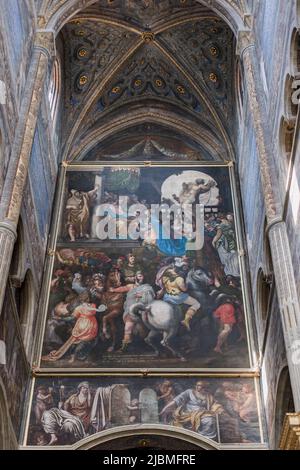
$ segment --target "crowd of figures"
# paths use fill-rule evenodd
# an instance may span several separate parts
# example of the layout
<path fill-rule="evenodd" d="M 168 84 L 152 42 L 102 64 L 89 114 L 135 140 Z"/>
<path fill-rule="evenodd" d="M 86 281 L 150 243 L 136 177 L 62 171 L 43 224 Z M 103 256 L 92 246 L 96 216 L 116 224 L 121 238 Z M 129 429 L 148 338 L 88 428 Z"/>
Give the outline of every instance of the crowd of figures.
<path fill-rule="evenodd" d="M 235 380 L 212 379 L 208 380 L 182 379 L 138 379 L 128 378 L 124 384 L 116 380 L 103 379 L 100 387 L 98 378 L 78 383 L 73 379 L 55 380 L 51 383 L 45 380 L 36 384 L 30 424 L 28 444 L 39 445 L 72 444 L 88 436 L 117 426 L 157 423 L 184 428 L 221 443 L 260 442 L 260 434 L 254 382 L 248 379 Z"/>
<path fill-rule="evenodd" d="M 57 249 L 52 279 L 42 361 L 45 366 L 74 364 L 74 366 L 115 366 L 149 367 L 180 363 L 193 367 L 249 367 L 238 251 L 233 213 L 224 209 L 231 206 L 228 190 L 228 174 L 222 173 L 222 183 L 227 191 L 226 202 L 220 195 L 218 184 L 214 178 L 198 171 L 175 172 L 171 168 L 151 171 L 134 169 L 111 169 L 95 175 L 95 187 L 89 191 L 70 189 L 66 202 L 61 231 L 68 243 Z M 104 250 L 102 242 L 88 241 L 95 230 L 96 211 L 91 217 L 91 208 L 97 201 L 105 204 L 107 210 L 118 213 L 118 228 L 133 222 L 118 204 L 119 196 L 126 194 L 130 207 L 143 205 L 147 213 L 154 200 L 181 208 L 189 204 L 193 207 L 201 201 L 213 205 L 206 207 L 200 229 L 204 231 L 202 244 L 192 250 L 186 235 L 178 239 L 175 219 L 170 216 L 170 236 L 166 237 L 161 219 L 151 220 L 149 236 L 144 239 L 108 240 Z M 192 214 L 191 224 L 199 228 Z M 123 359 L 130 356 L 130 364 Z"/>
<path fill-rule="evenodd" d="M 247 353 L 242 294 L 239 277 L 225 272 L 226 265 L 222 265 L 218 259 L 214 260 L 212 254 L 208 257 L 210 269 L 200 267 L 197 253 L 189 252 L 186 256 L 176 257 L 163 256 L 153 245 L 142 245 L 123 255 L 92 250 L 64 248 L 57 250 L 50 295 L 49 310 L 50 314 L 47 321 L 43 360 L 45 364 L 66 360 L 71 363 L 85 362 L 98 364 L 104 354 L 116 357 L 122 355 L 143 353 L 161 358 L 179 358 L 183 363 L 190 357 L 203 357 L 209 354 L 215 362 L 225 355 L 234 357 L 231 347 L 238 346 L 244 355 L 243 360 L 247 362 Z M 224 248 L 231 240 L 224 241 L 218 224 L 216 225 L 213 243 L 209 240 L 214 225 L 208 218 L 206 222 L 207 232 L 204 244 L 218 244 Z M 229 254 L 233 255 L 237 252 L 232 249 Z M 213 215 L 215 224 L 217 217 Z"/>

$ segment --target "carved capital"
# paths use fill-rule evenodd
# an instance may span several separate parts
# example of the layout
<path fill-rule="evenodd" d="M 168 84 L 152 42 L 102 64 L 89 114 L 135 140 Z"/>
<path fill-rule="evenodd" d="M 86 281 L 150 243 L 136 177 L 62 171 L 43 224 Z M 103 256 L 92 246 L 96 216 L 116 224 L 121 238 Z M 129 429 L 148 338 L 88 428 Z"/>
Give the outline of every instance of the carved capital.
<path fill-rule="evenodd" d="M 55 39 L 55 35 L 53 31 L 45 30 L 37 30 L 35 38 L 35 48 L 39 49 L 42 52 L 50 59 L 55 57 L 56 55 Z"/>
<path fill-rule="evenodd" d="M 279 447 L 282 450 L 300 450 L 300 413 L 287 413 L 284 422 Z"/>
<path fill-rule="evenodd" d="M 5 233 L 12 238 L 12 239 L 14 243 L 17 238 L 17 234 L 16 223 L 15 223 L 10 220 L 6 220 L 4 221 L 0 221 L 0 233 Z"/>
<path fill-rule="evenodd" d="M 236 50 L 237 55 L 242 56 L 245 50 L 250 47 L 253 47 L 255 43 L 253 32 L 250 30 L 243 30 L 238 32 Z"/>
<path fill-rule="evenodd" d="M 41 28 L 45 28 L 47 22 L 45 16 L 43 15 L 39 15 L 38 18 L 38 23 L 37 21 L 38 27 L 38 28 L 43 29 Z"/>

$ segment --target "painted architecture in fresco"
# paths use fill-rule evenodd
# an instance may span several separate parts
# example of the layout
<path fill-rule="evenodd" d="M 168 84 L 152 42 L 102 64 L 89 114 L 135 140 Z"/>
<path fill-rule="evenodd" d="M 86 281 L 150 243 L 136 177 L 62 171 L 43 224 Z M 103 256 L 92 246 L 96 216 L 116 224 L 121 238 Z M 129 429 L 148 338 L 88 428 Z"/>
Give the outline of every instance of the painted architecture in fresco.
<path fill-rule="evenodd" d="M 58 233 L 50 290 L 41 366 L 59 368 L 63 367 L 80 368 L 141 367 L 184 368 L 215 367 L 222 368 L 249 367 L 245 313 L 236 226 L 236 213 L 233 207 L 229 168 L 225 166 L 215 167 L 99 167 L 99 171 L 67 171 L 65 193 Z"/>
<path fill-rule="evenodd" d="M 158 423 L 183 428 L 194 432 L 199 435 L 220 443 L 261 443 L 261 435 L 256 398 L 254 379 L 222 379 L 150 378 L 144 379 L 140 378 L 120 377 L 118 378 L 91 378 L 84 380 L 69 378 L 39 379 L 35 384 L 27 444 L 41 446 L 71 444 L 99 432 L 120 426 Z"/>

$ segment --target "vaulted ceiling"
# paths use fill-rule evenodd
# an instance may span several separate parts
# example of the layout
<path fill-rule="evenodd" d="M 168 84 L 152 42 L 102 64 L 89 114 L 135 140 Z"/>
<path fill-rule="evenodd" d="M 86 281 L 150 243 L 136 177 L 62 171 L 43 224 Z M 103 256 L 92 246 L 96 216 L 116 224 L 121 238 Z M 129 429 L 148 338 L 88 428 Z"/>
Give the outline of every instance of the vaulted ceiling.
<path fill-rule="evenodd" d="M 168 139 L 172 130 L 174 139 L 182 140 L 199 160 L 228 160 L 233 158 L 232 141 L 234 118 L 234 38 L 229 26 L 212 11 L 195 0 L 98 0 L 89 7 L 80 11 L 62 29 L 64 52 L 65 98 L 64 141 L 65 159 L 97 158 L 96 148 L 107 154 L 112 154 L 107 143 L 118 139 L 121 145 L 122 139 L 135 145 L 142 139 L 157 141 L 158 137 Z"/>

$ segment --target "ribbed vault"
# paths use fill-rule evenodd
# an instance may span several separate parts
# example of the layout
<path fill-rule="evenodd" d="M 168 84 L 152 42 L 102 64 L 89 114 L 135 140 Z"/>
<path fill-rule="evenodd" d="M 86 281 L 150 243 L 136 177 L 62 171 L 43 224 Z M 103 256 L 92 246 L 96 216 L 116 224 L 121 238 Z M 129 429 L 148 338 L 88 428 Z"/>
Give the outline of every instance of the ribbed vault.
<path fill-rule="evenodd" d="M 235 17 L 244 18 L 245 1 L 215 2 L 199 2 L 195 0 L 165 0 L 159 2 L 155 0 L 111 0 L 59 2 L 54 1 L 42 3 L 40 22 L 57 29 L 61 28 L 64 50 L 65 95 L 64 100 L 64 124 L 62 158 L 66 160 L 89 158 L 88 153 L 106 138 L 122 131 L 127 126 L 129 132 L 139 124 L 159 124 L 172 130 L 174 138 L 179 135 L 184 139 L 191 139 L 198 144 L 198 154 L 193 156 L 198 160 L 234 160 L 234 66 L 235 39 L 233 34 Z M 231 16 L 231 27 L 221 18 L 225 18 L 223 9 Z"/>

